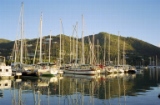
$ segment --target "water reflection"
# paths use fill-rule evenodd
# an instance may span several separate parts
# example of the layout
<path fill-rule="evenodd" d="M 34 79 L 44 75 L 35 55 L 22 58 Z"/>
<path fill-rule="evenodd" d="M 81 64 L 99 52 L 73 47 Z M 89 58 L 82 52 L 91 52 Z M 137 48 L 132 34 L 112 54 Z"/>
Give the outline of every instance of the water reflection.
<path fill-rule="evenodd" d="M 117 104 L 129 104 L 129 105 L 133 104 L 133 105 L 142 100 L 136 102 L 135 99 L 139 100 L 140 99 L 136 97 L 148 97 L 148 95 L 145 95 L 155 90 L 158 91 L 153 94 L 158 98 L 160 91 L 158 87 L 160 83 L 159 77 L 160 73 L 160 69 L 147 69 L 149 70 L 144 70 L 143 72 L 136 74 L 128 74 L 126 73 L 114 74 L 95 76 L 88 76 L 72 75 L 66 74 L 62 77 L 58 77 L 60 76 L 50 78 L 44 77 L 38 78 L 24 77 L 20 79 L 14 80 L 0 80 L 0 103 L 2 103 L 8 105 L 98 105 L 103 105 L 110 104 L 108 105 Z M 155 101 L 155 96 L 152 100 L 154 100 Z"/>

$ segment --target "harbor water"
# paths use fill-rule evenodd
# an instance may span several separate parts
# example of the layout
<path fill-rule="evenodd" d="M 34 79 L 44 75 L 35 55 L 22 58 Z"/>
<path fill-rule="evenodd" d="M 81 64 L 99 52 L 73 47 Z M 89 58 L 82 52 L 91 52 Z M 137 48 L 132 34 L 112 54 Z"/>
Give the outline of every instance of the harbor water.
<path fill-rule="evenodd" d="M 13 79 L 9 80 L 5 79 L 0 80 L 0 105 L 160 105 L 160 69 L 157 69 L 145 69 L 134 74 L 123 73 L 92 76 L 85 76 L 77 75 L 65 74 L 61 76 L 49 77 L 42 77 L 38 78 L 34 77 L 24 77 L 17 79 Z"/>

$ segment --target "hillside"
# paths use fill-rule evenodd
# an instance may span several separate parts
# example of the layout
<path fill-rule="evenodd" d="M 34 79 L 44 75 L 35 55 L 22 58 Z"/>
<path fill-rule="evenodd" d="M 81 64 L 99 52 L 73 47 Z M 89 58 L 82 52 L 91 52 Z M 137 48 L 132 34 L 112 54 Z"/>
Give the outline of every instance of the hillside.
<path fill-rule="evenodd" d="M 127 64 L 137 65 L 142 64 L 148 65 L 149 63 L 149 56 L 155 59 L 156 55 L 159 60 L 160 54 L 160 48 L 143 41 L 135 38 L 130 37 L 126 37 L 120 36 L 119 46 L 120 50 L 119 49 L 120 55 L 120 59 L 122 62 L 123 49 L 123 45 L 125 41 L 125 52 L 126 60 Z M 96 47 L 94 47 L 94 55 L 95 55 L 94 59 L 99 59 L 99 61 L 103 62 L 104 56 L 103 58 L 104 52 L 104 40 L 106 36 L 106 46 L 105 50 L 106 54 L 106 58 L 104 59 L 108 60 L 108 56 L 109 34 L 104 32 L 100 32 L 100 33 L 94 35 L 94 44 Z M 62 35 L 62 57 L 64 58 L 63 62 L 68 63 L 70 58 L 70 42 L 72 43 L 71 47 L 72 53 L 72 58 L 75 58 L 75 54 L 73 55 L 76 51 L 75 48 L 76 48 L 76 44 L 74 38 L 71 38 L 71 42 L 70 40 L 70 37 L 66 35 Z M 33 61 L 33 56 L 35 52 L 37 41 L 37 39 L 27 39 L 26 42 L 24 49 L 25 48 L 24 52 L 27 53 L 28 58 L 26 59 L 28 63 L 32 63 Z M 5 56 L 13 56 L 12 54 L 14 42 L 9 40 L 1 39 L 0 42 L 0 55 Z M 116 61 L 118 53 L 118 36 L 116 35 L 110 34 L 110 58 L 112 61 Z M 51 57 L 52 61 L 55 61 L 59 56 L 59 35 L 55 36 L 52 36 L 51 53 Z M 86 62 L 88 61 L 89 63 L 89 55 L 91 51 L 89 44 L 89 39 L 92 44 L 93 42 L 93 35 L 89 35 L 84 37 L 85 49 L 85 56 Z M 43 38 L 43 45 L 42 43 L 43 49 L 43 59 L 47 61 L 48 60 L 49 48 L 49 35 Z M 78 39 L 79 42 L 78 47 L 78 58 L 81 58 L 81 39 Z M 39 54 L 39 47 L 37 47 L 37 58 Z M 97 44 L 98 44 L 99 47 L 97 47 Z"/>
<path fill-rule="evenodd" d="M 125 54 L 127 59 L 126 59 L 128 64 L 138 65 L 144 63 L 142 64 L 148 65 L 149 63 L 149 59 L 150 57 L 155 60 L 157 55 L 157 59 L 159 59 L 160 57 L 160 48 L 158 47 L 143 41 L 135 38 L 130 37 L 126 37 L 120 36 L 120 42 L 119 40 L 120 46 L 119 44 L 120 48 L 120 52 L 121 58 L 122 60 L 123 50 L 123 45 L 125 40 Z M 113 60 L 114 61 L 117 57 L 118 53 L 117 55 L 118 49 L 118 36 L 116 35 L 111 34 L 110 37 L 110 46 L 111 60 Z M 99 40 L 101 46 L 103 46 L 100 48 L 104 49 L 104 39 L 106 35 L 106 54 L 108 54 L 108 44 L 109 34 L 104 32 L 102 32 L 94 35 L 95 39 L 95 40 Z M 89 35 L 90 39 L 94 36 L 93 35 Z"/>
<path fill-rule="evenodd" d="M 5 56 L 9 56 L 10 53 L 12 49 L 13 45 L 14 42 L 13 42 L 9 40 L 4 39 L 0 39 L 0 55 Z"/>

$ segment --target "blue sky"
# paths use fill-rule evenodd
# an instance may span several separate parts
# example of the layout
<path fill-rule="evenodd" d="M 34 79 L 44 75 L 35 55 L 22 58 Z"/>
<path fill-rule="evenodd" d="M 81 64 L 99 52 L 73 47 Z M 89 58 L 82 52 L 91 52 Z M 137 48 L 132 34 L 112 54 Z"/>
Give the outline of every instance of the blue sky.
<path fill-rule="evenodd" d="M 72 35 L 73 27 L 78 21 L 78 36 L 81 37 L 82 25 L 82 13 L 84 17 L 84 35 L 96 34 L 100 32 L 107 32 L 118 35 L 118 31 L 121 36 L 128 37 L 134 37 L 160 47 L 160 0 L 0 0 L 0 38 L 8 39 L 11 40 L 15 40 L 20 30 L 18 21 L 19 21 L 20 12 L 21 8 L 21 3 L 24 2 L 24 28 L 25 38 L 29 38 L 29 39 L 38 37 L 40 20 L 41 12 L 43 13 L 43 28 L 42 32 L 43 36 L 49 35 L 52 30 L 52 35 L 56 35 L 60 33 L 60 19 L 62 19 L 64 34 L 68 35 Z"/>

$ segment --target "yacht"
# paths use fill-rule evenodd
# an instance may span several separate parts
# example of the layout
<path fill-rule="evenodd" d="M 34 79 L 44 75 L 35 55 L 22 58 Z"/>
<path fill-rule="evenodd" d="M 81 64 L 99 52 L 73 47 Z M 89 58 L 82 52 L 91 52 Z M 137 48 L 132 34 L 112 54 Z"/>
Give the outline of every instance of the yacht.
<path fill-rule="evenodd" d="M 76 67 L 72 66 L 64 70 L 64 73 L 76 74 L 85 75 L 95 75 L 100 73 L 100 69 L 97 68 L 89 64 L 80 64 L 82 65 L 78 65 L 74 66 Z"/>

